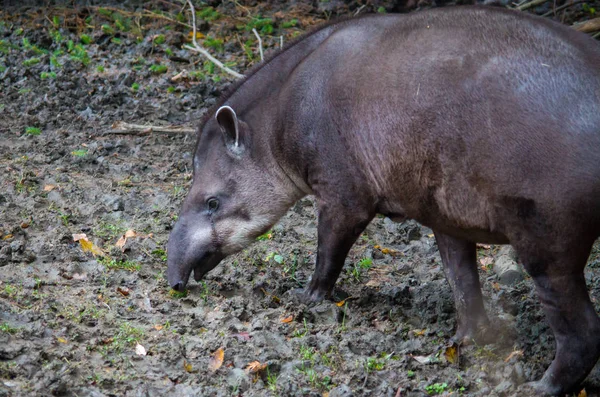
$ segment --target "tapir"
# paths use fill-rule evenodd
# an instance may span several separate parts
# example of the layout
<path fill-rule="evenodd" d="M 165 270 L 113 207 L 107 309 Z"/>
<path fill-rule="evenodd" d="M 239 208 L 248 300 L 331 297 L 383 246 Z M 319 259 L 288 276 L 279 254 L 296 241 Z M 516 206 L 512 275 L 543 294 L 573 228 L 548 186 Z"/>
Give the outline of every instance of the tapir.
<path fill-rule="evenodd" d="M 600 45 L 584 34 L 549 20 L 514 11 L 482 7 L 451 7 L 400 15 L 372 15 L 329 23 L 301 37 L 255 68 L 223 96 L 202 123 L 193 160 L 193 181 L 168 242 L 168 282 L 173 289 L 184 290 L 192 271 L 197 281 L 227 256 L 243 249 L 268 229 L 300 198 L 314 194 L 318 211 L 318 245 L 315 271 L 303 294 L 305 301 L 318 301 L 329 297 L 353 243 L 377 213 L 396 219 L 413 219 L 433 229 L 447 278 L 453 290 L 457 315 L 456 341 L 470 340 L 488 326 L 476 264 L 476 243 L 512 244 L 533 282 L 556 340 L 556 356 L 540 381 L 530 384 L 540 392 L 556 395 L 576 389 L 600 357 L 600 320 L 587 292 L 583 271 L 594 241 L 600 234 Z"/>

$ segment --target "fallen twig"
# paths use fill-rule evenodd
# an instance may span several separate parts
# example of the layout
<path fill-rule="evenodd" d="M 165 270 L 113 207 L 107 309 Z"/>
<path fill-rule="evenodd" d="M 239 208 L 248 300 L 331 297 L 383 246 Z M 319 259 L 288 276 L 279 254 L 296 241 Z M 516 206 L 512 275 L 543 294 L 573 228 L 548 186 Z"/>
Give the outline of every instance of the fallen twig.
<path fill-rule="evenodd" d="M 145 134 L 153 132 L 172 133 L 191 133 L 196 131 L 195 129 L 182 126 L 162 126 L 144 125 L 132 124 L 121 121 L 116 121 L 118 122 L 113 123 L 111 127 L 112 129 L 105 132 L 105 134 Z"/>
<path fill-rule="evenodd" d="M 581 23 L 579 23 L 572 25 L 573 28 L 577 30 L 585 33 L 589 33 L 593 32 L 598 31 L 600 30 L 600 17 L 598 17 Z"/>
<path fill-rule="evenodd" d="M 526 2 L 522 4 L 517 6 L 516 9 L 522 11 L 530 8 L 544 3 L 550 0 L 531 0 L 533 1 Z"/>
<path fill-rule="evenodd" d="M 262 44 L 262 40 L 257 31 L 254 27 L 252 30 L 258 41 L 259 45 L 259 52 L 261 60 L 261 63 L 264 59 L 264 57 Z"/>
<path fill-rule="evenodd" d="M 237 78 L 241 78 L 244 76 L 238 73 L 231 69 L 227 67 L 222 63 L 211 55 L 208 51 L 199 45 L 198 44 L 196 38 L 197 31 L 196 26 L 196 18 L 195 9 L 191 1 L 192 0 L 186 0 L 190 8 L 192 16 L 192 22 L 193 34 L 192 38 L 193 42 L 193 46 L 187 45 L 183 47 L 192 51 L 200 53 L 210 60 L 212 62 L 221 69 Z"/>
<path fill-rule="evenodd" d="M 556 13 L 560 11 L 575 5 L 582 3 L 588 0 L 576 0 L 571 2 L 555 8 L 549 11 L 541 16 L 546 17 Z"/>

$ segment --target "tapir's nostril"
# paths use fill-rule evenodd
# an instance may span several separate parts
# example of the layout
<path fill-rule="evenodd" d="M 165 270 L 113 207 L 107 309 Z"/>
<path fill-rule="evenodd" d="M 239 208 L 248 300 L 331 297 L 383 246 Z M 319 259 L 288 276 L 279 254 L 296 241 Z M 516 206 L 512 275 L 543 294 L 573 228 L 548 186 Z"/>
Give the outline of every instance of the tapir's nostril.
<path fill-rule="evenodd" d="M 181 281 L 172 286 L 172 289 L 176 291 L 182 291 L 183 289 L 183 282 Z"/>

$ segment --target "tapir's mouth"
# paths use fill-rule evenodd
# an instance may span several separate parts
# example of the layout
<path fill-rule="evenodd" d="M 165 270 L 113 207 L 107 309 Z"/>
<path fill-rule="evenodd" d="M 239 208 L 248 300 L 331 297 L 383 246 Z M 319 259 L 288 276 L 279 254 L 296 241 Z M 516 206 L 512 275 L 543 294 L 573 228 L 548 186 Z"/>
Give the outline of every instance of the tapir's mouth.
<path fill-rule="evenodd" d="M 198 282 L 201 281 L 204 276 L 211 270 L 217 266 L 224 257 L 221 253 L 216 252 L 214 253 L 207 253 L 198 264 L 194 266 L 193 270 L 194 274 L 194 280 Z"/>

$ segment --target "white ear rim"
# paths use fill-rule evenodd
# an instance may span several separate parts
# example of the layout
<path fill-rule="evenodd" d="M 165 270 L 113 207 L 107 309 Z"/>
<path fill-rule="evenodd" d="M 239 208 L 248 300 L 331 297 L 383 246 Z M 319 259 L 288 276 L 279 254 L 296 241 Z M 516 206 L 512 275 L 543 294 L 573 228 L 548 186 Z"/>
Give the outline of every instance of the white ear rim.
<path fill-rule="evenodd" d="M 235 144 L 235 148 L 239 148 L 239 129 L 237 115 L 233 108 L 229 107 L 231 106 L 223 105 L 225 106 L 221 106 L 216 112 L 215 115 L 215 119 L 218 123 L 218 116 L 220 112 L 226 109 L 231 111 L 234 117 L 235 135 L 236 133 Z"/>

